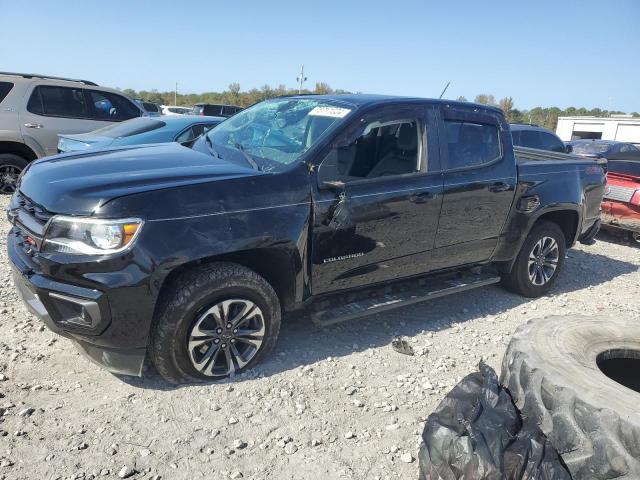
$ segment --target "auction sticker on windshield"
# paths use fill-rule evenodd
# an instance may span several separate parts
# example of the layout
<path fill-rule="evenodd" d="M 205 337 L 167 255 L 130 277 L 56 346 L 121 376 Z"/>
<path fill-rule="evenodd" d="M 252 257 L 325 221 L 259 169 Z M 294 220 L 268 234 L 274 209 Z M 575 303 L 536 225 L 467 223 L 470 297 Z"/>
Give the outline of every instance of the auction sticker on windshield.
<path fill-rule="evenodd" d="M 318 116 L 338 118 L 343 118 L 352 111 L 346 108 L 335 107 L 325 106 L 317 106 L 308 113 L 309 116 Z"/>

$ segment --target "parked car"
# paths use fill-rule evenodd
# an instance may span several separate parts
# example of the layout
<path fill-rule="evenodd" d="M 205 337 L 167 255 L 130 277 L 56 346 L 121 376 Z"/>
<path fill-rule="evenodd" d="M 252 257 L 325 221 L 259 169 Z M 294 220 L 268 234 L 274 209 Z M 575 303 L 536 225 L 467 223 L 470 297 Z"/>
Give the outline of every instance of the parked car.
<path fill-rule="evenodd" d="M 633 154 L 637 155 L 640 150 L 634 145 L 630 143 L 606 140 L 574 140 L 568 143 L 572 146 L 574 154 L 588 157 L 601 158 L 609 158 L 610 155 L 619 154 L 625 154 L 623 155 Z"/>
<path fill-rule="evenodd" d="M 15 282 L 27 306 L 55 332 L 70 338 L 90 357 L 112 371 L 140 376 L 146 356 L 168 382 L 207 381 L 250 369 L 272 350 L 279 332 L 282 312 L 303 309 L 316 324 L 325 325 L 501 281 L 508 289 L 528 297 L 543 296 L 557 280 L 568 249 L 577 241 L 589 243 L 597 232 L 605 175 L 601 163 L 533 149 L 513 148 L 509 126 L 500 109 L 467 103 L 370 95 L 309 95 L 277 98 L 261 102 L 218 125 L 188 149 L 174 143 L 59 155 L 34 162 L 25 172 L 6 212 L 13 226 L 6 242 Z"/>
<path fill-rule="evenodd" d="M 186 115 L 191 114 L 192 108 L 187 107 L 175 106 L 170 106 L 162 105 L 161 107 L 162 115 Z"/>
<path fill-rule="evenodd" d="M 22 170 L 33 160 L 57 153 L 58 134 L 88 132 L 103 126 L 141 116 L 143 112 L 134 101 L 116 90 L 106 88 L 85 80 L 77 80 L 34 74 L 8 73 L 0 73 L 0 193 L 10 193 L 14 191 L 17 178 Z"/>
<path fill-rule="evenodd" d="M 133 99 L 138 105 L 145 113 L 146 116 L 158 116 L 162 115 L 161 107 L 157 104 L 152 102 L 145 101 L 141 99 Z"/>
<path fill-rule="evenodd" d="M 512 137 L 514 146 L 519 146 L 540 149 L 549 151 L 570 153 L 573 148 L 567 145 L 553 132 L 537 125 L 529 124 L 518 124 L 510 123 Z"/>
<path fill-rule="evenodd" d="M 109 125 L 89 133 L 79 134 L 59 135 L 58 149 L 59 153 L 74 151 L 82 151 L 90 149 L 101 149 L 109 147 L 170 142 L 177 142 L 185 146 L 190 147 L 202 135 L 225 119 L 221 117 L 204 117 L 181 115 L 160 118 L 156 117 L 139 117 L 121 123 Z"/>
<path fill-rule="evenodd" d="M 611 154 L 607 160 L 607 186 L 605 190 L 601 215 L 603 227 L 627 231 L 633 240 L 640 243 L 640 151 L 633 154 L 625 153 Z"/>
<path fill-rule="evenodd" d="M 217 116 L 229 117 L 244 109 L 238 106 L 217 104 L 212 104 L 200 103 L 193 106 L 191 113 L 194 115 Z"/>

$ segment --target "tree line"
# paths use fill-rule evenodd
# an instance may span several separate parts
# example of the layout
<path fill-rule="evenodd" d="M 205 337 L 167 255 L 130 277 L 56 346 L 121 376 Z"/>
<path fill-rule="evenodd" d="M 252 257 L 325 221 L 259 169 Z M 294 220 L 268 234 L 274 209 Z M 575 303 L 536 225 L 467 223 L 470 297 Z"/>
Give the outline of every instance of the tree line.
<path fill-rule="evenodd" d="M 141 90 L 125 89 L 121 91 L 131 97 L 165 105 L 192 106 L 197 103 L 228 104 L 246 107 L 267 99 L 280 96 L 298 94 L 299 90 L 295 88 L 289 88 L 284 85 L 280 85 L 275 88 L 265 84 L 260 88 L 254 88 L 246 91 L 242 91 L 239 83 L 234 82 L 230 84 L 224 92 L 206 92 L 199 94 L 182 94 L 171 91 L 165 92 Z M 327 83 L 317 82 L 313 90 L 303 88 L 300 93 L 305 94 L 332 94 L 351 93 L 344 90 L 332 89 Z"/>
<path fill-rule="evenodd" d="M 300 93 L 297 88 L 291 88 L 281 85 L 274 88 L 266 84 L 259 88 L 242 91 L 239 83 L 235 82 L 229 85 L 227 89 L 221 92 L 206 92 L 199 94 L 186 94 L 178 93 L 174 100 L 175 92 L 160 92 L 156 90 L 143 90 L 123 89 L 124 93 L 131 97 L 166 105 L 191 106 L 197 103 L 230 104 L 246 107 L 269 98 Z M 558 116 L 588 116 L 605 117 L 617 114 L 623 114 L 626 112 L 596 108 L 591 109 L 571 107 L 564 109 L 556 107 L 536 107 L 529 110 L 516 108 L 512 97 L 505 97 L 499 100 L 490 94 L 479 94 L 473 99 L 477 103 L 498 106 L 504 111 L 509 122 L 516 123 L 533 123 L 555 131 Z M 317 82 L 313 90 L 307 89 L 302 89 L 301 94 L 331 94 L 352 93 L 344 90 L 331 88 L 329 84 L 322 82 Z M 463 95 L 456 99 L 462 101 L 468 101 Z M 633 117 L 640 117 L 640 113 L 632 112 Z"/>
<path fill-rule="evenodd" d="M 577 108 L 572 106 L 565 109 L 561 109 L 557 107 L 536 107 L 529 110 L 522 110 L 515 108 L 514 102 L 512 97 L 506 97 L 497 101 L 493 95 L 489 94 L 480 94 L 475 97 L 474 102 L 484 104 L 496 106 L 502 109 L 510 123 L 526 123 L 535 124 L 549 129 L 555 131 L 557 124 L 557 120 L 559 116 L 584 116 L 607 117 L 612 115 L 625 114 L 625 112 L 613 110 L 611 111 L 605 109 L 595 108 L 589 109 L 582 107 Z M 632 111 L 631 115 L 635 117 L 640 117 L 640 113 Z M 463 95 L 456 99 L 462 101 L 468 101 Z"/>

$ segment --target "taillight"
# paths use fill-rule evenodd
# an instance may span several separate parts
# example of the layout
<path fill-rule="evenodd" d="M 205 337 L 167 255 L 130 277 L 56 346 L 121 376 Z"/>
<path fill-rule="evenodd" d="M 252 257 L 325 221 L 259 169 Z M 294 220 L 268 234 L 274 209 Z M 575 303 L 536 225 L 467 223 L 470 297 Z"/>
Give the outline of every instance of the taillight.
<path fill-rule="evenodd" d="M 637 189 L 632 196 L 629 203 L 633 205 L 640 206 L 640 189 Z"/>

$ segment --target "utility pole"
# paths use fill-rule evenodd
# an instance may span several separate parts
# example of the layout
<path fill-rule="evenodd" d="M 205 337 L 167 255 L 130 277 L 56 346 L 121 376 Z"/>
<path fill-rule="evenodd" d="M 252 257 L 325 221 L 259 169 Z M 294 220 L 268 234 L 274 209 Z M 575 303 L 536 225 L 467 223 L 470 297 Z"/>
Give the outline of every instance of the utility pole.
<path fill-rule="evenodd" d="M 303 83 L 307 81 L 307 77 L 304 76 L 304 66 L 302 65 L 300 73 L 296 80 L 298 81 L 299 87 L 299 94 L 301 94 L 303 85 Z"/>
<path fill-rule="evenodd" d="M 174 100 L 174 105 L 178 106 L 177 105 L 177 96 L 178 86 L 178 82 L 175 83 Z"/>

